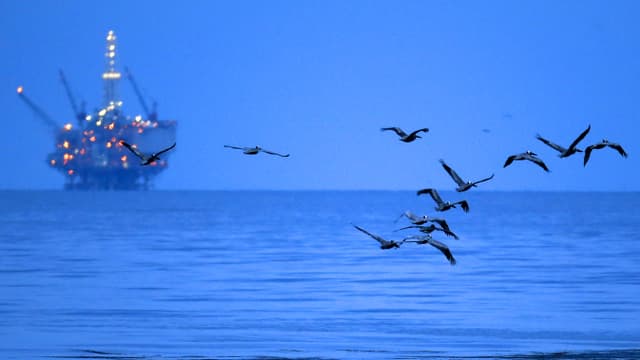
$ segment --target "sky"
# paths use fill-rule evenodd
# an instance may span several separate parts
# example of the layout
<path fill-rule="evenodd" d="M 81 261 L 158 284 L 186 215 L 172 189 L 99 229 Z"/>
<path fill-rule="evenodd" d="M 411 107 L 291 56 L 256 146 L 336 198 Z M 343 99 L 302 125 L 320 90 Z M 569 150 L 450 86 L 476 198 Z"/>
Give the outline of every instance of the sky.
<path fill-rule="evenodd" d="M 169 156 L 169 169 L 155 179 L 156 189 L 167 190 L 414 190 L 430 187 L 451 191 L 456 187 L 437 161 L 442 158 L 464 178 L 472 180 L 495 174 L 495 179 L 481 185 L 480 190 L 640 191 L 640 144 L 638 140 L 640 85 L 640 1 L 365 1 L 48 1 L 0 1 L 0 69 L 0 105 L 3 110 L 3 138 L 0 144 L 4 165 L 0 173 L 0 189 L 61 189 L 65 179 L 45 163 L 46 155 L 55 148 L 49 132 L 15 93 L 18 85 L 59 123 L 73 122 L 73 114 L 57 73 L 62 68 L 77 98 L 86 100 L 89 110 L 101 104 L 105 37 L 110 29 L 118 36 L 118 68 L 130 67 L 145 95 L 158 101 L 159 118 L 178 120 L 176 151 Z M 537 133 L 565 147 L 590 124 L 591 132 L 580 145 L 585 146 L 605 138 L 623 145 L 630 157 L 624 159 L 611 149 L 596 151 L 585 168 L 580 155 L 561 160 L 555 151 L 535 139 Z M 518 162 L 503 169 L 507 155 L 533 150 L 550 166 L 550 174 L 530 163 Z M 395 126 L 408 130 L 426 127 L 431 131 L 409 145 L 379 128 Z M 290 154 L 290 158 L 246 156 L 222 145 L 255 146 Z M 131 87 L 125 80 L 119 85 L 126 114 L 143 113 Z"/>

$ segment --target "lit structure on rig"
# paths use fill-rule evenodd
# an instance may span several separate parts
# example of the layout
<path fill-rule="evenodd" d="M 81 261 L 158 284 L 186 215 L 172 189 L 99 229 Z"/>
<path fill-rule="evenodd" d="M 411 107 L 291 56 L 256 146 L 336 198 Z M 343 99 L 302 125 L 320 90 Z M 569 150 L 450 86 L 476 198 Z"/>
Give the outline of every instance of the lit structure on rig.
<path fill-rule="evenodd" d="M 17 92 L 21 99 L 37 114 L 55 134 L 55 150 L 49 154 L 46 161 L 49 166 L 61 172 L 66 178 L 65 189 L 126 190 L 149 189 L 152 184 L 151 180 L 169 166 L 166 158 L 153 163 L 148 166 L 141 166 L 139 160 L 120 144 L 121 139 L 144 149 L 154 150 L 175 142 L 177 122 L 172 120 L 158 120 L 154 105 L 151 113 L 130 72 L 127 69 L 127 75 L 145 112 L 145 115 L 125 116 L 122 111 L 122 103 L 118 94 L 118 87 L 121 76 L 116 67 L 116 37 L 114 31 L 109 31 L 106 40 L 106 68 L 102 76 L 104 90 L 102 107 L 91 113 L 86 113 L 83 106 L 78 108 L 64 74 L 60 70 L 60 77 L 77 120 L 77 124 L 67 123 L 61 126 L 26 95 L 22 86 L 18 87 Z"/>

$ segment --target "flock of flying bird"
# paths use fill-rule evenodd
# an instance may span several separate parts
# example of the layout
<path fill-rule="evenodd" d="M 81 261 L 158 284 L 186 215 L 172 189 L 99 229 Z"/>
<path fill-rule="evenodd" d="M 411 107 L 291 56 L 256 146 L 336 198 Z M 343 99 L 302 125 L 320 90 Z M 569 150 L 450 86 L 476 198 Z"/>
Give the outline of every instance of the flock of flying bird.
<path fill-rule="evenodd" d="M 458 236 L 452 232 L 445 219 L 432 217 L 427 215 L 419 216 L 407 210 L 400 216 L 409 219 L 412 225 L 401 228 L 395 231 L 407 229 L 418 229 L 423 235 L 413 235 L 398 241 L 385 239 L 358 226 L 352 224 L 356 229 L 366 234 L 379 242 L 381 249 L 385 250 L 399 248 L 402 244 L 410 242 L 418 244 L 427 244 L 436 248 L 444 255 L 451 265 L 455 265 L 456 261 L 448 246 L 440 241 L 433 239 L 431 233 L 437 230 L 457 240 Z M 620 155 L 626 158 L 627 154 L 620 144 L 610 142 L 605 139 L 600 142 L 587 146 L 584 151 L 577 147 L 578 143 L 584 139 L 591 129 L 590 125 L 566 148 L 554 143 L 537 134 L 536 138 L 560 153 L 559 158 L 565 158 L 579 152 L 584 152 L 583 167 L 587 164 L 593 150 L 609 147 L 616 150 Z M 436 189 L 432 188 L 426 188 L 417 191 L 417 195 L 429 194 L 436 204 L 435 211 L 443 212 L 459 206 L 465 213 L 469 211 L 469 203 L 465 200 L 451 202 L 442 200 Z M 465 181 L 441 158 L 440 164 L 457 185 L 456 192 L 464 192 L 482 183 L 493 179 L 494 175 L 475 181 Z M 526 152 L 509 156 L 502 167 L 506 167 L 518 160 L 527 160 L 532 162 L 549 172 L 547 165 L 531 150 Z M 426 127 L 407 134 L 398 127 L 381 128 L 382 131 L 392 130 L 400 137 L 400 141 L 410 143 L 420 137 L 419 132 L 429 132 Z"/>
<path fill-rule="evenodd" d="M 406 217 L 412 224 L 395 231 L 410 229 L 418 229 L 422 235 L 412 235 L 398 241 L 385 239 L 356 225 L 351 224 L 357 229 L 379 242 L 381 249 L 385 250 L 399 248 L 402 244 L 411 242 L 421 245 L 427 244 L 436 248 L 444 255 L 451 265 L 456 265 L 456 260 L 447 245 L 433 238 L 431 234 L 435 231 L 439 231 L 450 237 L 459 240 L 458 236 L 452 231 L 445 219 L 433 217 L 427 215 L 419 216 L 407 210 L 398 219 Z M 542 142 L 560 153 L 559 158 L 565 158 L 580 152 L 584 152 L 583 166 L 585 166 L 590 158 L 592 151 L 609 147 L 615 150 L 623 157 L 627 157 L 627 153 L 620 144 L 610 142 L 604 138 L 601 142 L 587 146 L 584 151 L 578 148 L 578 143 L 584 139 L 591 129 L 590 125 L 566 148 L 554 143 L 538 134 L 536 138 Z M 426 188 L 417 191 L 417 195 L 429 194 L 436 205 L 434 209 L 439 212 L 443 212 L 459 206 L 465 213 L 469 212 L 469 204 L 465 199 L 453 202 L 443 200 L 435 188 Z M 479 184 L 493 179 L 494 175 L 475 181 L 465 181 L 441 158 L 440 164 L 457 185 L 456 192 L 465 192 Z M 160 155 L 175 148 L 176 142 L 164 149 L 148 155 L 143 153 L 134 146 L 121 139 L 120 144 L 125 147 L 140 159 L 143 166 L 149 165 L 160 159 Z M 532 150 L 509 156 L 502 167 L 507 167 L 515 161 L 526 160 L 534 163 L 546 171 L 550 171 L 546 164 Z M 399 140 L 406 143 L 410 143 L 421 137 L 419 133 L 429 133 L 429 128 L 418 129 L 408 134 L 398 127 L 381 128 L 382 131 L 393 131 L 399 136 Z M 252 147 L 244 147 L 224 145 L 225 148 L 240 150 L 247 155 L 255 155 L 261 152 L 281 157 L 289 157 L 289 154 L 283 154 L 267 150 L 258 146 Z"/>

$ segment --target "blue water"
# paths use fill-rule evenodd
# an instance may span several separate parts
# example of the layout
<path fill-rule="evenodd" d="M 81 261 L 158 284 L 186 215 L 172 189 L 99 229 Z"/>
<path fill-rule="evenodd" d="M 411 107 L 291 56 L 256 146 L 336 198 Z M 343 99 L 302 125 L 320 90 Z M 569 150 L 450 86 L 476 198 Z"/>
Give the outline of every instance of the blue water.
<path fill-rule="evenodd" d="M 347 359 L 516 357 L 530 358 L 640 358 L 640 193 L 441 192 L 444 199 L 468 199 L 472 210 L 467 215 L 457 209 L 436 214 L 431 199 L 409 192 L 60 192 L 0 191 L 0 359 L 63 358 L 177 358 L 181 359 L 266 357 Z M 437 250 L 427 245 L 404 244 L 400 249 L 380 250 L 375 241 L 351 227 L 351 222 L 392 240 L 413 232 L 393 233 L 394 229 L 407 224 L 406 219 L 393 223 L 403 210 L 445 216 L 459 241 L 435 233 L 434 237 L 448 244 L 459 263 L 452 267 Z"/>

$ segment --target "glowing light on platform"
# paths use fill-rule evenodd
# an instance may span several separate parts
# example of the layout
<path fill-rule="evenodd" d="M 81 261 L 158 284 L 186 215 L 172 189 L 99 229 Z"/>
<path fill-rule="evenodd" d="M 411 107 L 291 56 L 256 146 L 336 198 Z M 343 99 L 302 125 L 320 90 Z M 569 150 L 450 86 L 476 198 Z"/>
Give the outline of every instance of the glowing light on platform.
<path fill-rule="evenodd" d="M 111 148 L 112 147 L 112 143 L 111 142 L 107 142 L 106 145 L 107 148 Z"/>
<path fill-rule="evenodd" d="M 70 146 L 69 142 L 65 140 L 63 143 L 63 147 L 66 149 L 68 149 Z"/>
<path fill-rule="evenodd" d="M 111 123 L 106 127 L 110 130 L 113 130 L 115 126 L 115 123 Z"/>
<path fill-rule="evenodd" d="M 72 124 L 70 123 L 68 123 L 64 125 L 64 129 L 67 131 L 70 131 L 72 128 Z"/>
<path fill-rule="evenodd" d="M 128 156 L 124 155 L 119 159 L 123 162 L 126 162 L 127 161 L 127 157 Z"/>
<path fill-rule="evenodd" d="M 51 166 L 55 166 L 56 165 L 56 161 L 55 159 L 51 159 L 50 162 Z"/>
<path fill-rule="evenodd" d="M 74 174 L 75 173 L 73 169 L 69 169 L 67 173 L 69 174 L 67 175 L 71 175 L 70 176 Z"/>
<path fill-rule="evenodd" d="M 96 140 L 96 136 L 93 136 L 88 139 L 92 142 L 95 142 Z"/>
<path fill-rule="evenodd" d="M 23 87 L 22 86 L 18 86 L 17 88 L 17 92 L 18 94 L 22 94 L 23 90 Z"/>
<path fill-rule="evenodd" d="M 103 109 L 99 111 L 98 115 L 102 117 L 103 116 L 106 114 L 106 109 Z"/>

